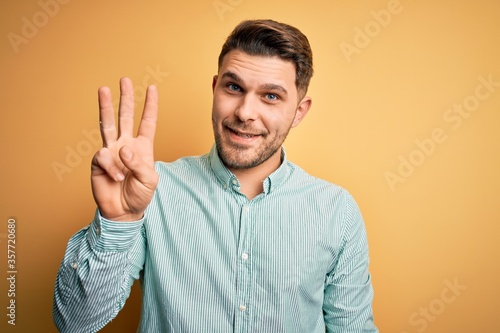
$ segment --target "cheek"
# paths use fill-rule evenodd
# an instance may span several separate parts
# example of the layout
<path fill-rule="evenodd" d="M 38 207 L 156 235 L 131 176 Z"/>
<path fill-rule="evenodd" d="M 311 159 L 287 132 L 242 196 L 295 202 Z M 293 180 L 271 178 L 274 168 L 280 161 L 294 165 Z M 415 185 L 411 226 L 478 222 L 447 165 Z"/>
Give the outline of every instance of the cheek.
<path fill-rule="evenodd" d="M 222 105 L 218 99 L 214 97 L 212 107 L 212 121 L 217 122 L 221 117 L 222 110 L 221 109 L 221 105 Z"/>
<path fill-rule="evenodd" d="M 283 110 L 277 113 L 277 110 L 273 110 L 274 112 L 268 113 L 266 117 L 264 117 L 263 121 L 264 125 L 268 128 L 269 131 L 274 132 L 280 132 L 287 131 L 294 120 L 294 114 L 290 114 L 290 113 Z"/>
<path fill-rule="evenodd" d="M 234 110 L 231 104 L 231 99 L 225 98 L 224 97 L 219 95 L 215 95 L 213 99 L 213 106 L 212 108 L 213 118 L 219 118 L 217 119 L 225 118 L 234 112 L 231 111 Z"/>

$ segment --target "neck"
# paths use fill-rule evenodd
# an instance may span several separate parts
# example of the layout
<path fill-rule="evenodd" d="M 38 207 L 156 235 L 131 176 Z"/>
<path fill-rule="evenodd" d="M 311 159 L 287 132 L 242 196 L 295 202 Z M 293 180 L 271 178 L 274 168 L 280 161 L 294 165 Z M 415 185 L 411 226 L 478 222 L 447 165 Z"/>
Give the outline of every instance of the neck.
<path fill-rule="evenodd" d="M 237 177 L 239 181 L 241 186 L 240 191 L 250 200 L 258 195 L 263 192 L 263 184 L 264 180 L 276 170 L 278 169 L 281 163 L 281 148 L 276 153 L 267 160 L 261 164 L 257 166 L 251 168 L 245 169 L 241 169 L 229 168 L 230 171 Z"/>

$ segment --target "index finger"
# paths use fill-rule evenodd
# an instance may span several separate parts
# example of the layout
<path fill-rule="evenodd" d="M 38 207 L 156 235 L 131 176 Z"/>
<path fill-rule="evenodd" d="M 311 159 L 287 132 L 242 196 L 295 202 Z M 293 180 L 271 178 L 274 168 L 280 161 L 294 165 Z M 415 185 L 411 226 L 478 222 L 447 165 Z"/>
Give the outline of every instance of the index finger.
<path fill-rule="evenodd" d="M 111 93 L 109 87 L 100 87 L 98 90 L 99 112 L 100 131 L 104 147 L 107 147 L 115 141 L 116 141 L 117 135 L 115 121 L 114 110 L 111 98 Z"/>
<path fill-rule="evenodd" d="M 147 89 L 145 101 L 144 108 L 140 124 L 138 130 L 138 136 L 143 136 L 147 138 L 151 141 L 155 140 L 154 139 L 156 128 L 158 112 L 158 94 L 156 86 L 150 85 Z"/>

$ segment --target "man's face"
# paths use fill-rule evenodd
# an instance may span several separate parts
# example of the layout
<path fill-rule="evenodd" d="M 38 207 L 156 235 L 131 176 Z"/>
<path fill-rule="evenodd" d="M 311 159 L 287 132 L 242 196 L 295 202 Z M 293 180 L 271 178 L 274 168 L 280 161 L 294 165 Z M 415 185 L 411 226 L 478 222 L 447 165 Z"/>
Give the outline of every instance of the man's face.
<path fill-rule="evenodd" d="M 273 57 L 252 56 L 238 50 L 234 50 L 225 55 L 218 75 L 213 78 L 213 97 L 212 120 L 216 144 L 221 159 L 229 169 L 247 169 L 268 163 L 276 165 L 280 160 L 281 146 L 291 128 L 297 126 L 309 109 L 311 101 L 309 97 L 304 97 L 300 102 L 295 83 L 295 68 L 293 63 Z"/>

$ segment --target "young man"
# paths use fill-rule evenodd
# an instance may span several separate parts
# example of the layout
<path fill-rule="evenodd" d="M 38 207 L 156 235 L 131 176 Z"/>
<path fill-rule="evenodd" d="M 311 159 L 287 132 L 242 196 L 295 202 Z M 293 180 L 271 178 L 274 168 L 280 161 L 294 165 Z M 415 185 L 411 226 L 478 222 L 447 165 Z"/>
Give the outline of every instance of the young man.
<path fill-rule="evenodd" d="M 290 129 L 300 123 L 311 107 L 311 98 L 305 96 L 312 73 L 312 54 L 306 37 L 294 27 L 268 20 L 242 21 L 227 39 L 220 54 L 218 75 L 213 78 L 213 100 L 212 117 L 215 145 L 205 156 L 183 158 L 172 163 L 153 162 L 153 141 L 157 116 L 157 92 L 155 87 L 149 86 L 138 136 L 133 138 L 133 88 L 130 80 L 122 78 L 119 114 L 119 131 L 117 135 L 109 88 L 99 89 L 100 120 L 103 146 L 93 157 L 91 181 L 94 197 L 98 207 L 93 222 L 71 238 L 57 277 L 54 301 L 54 321 L 61 332 L 96 332 L 114 318 L 123 306 L 134 281 L 140 279 L 143 293 L 142 310 L 139 332 L 284 332 L 311 333 L 326 332 L 375 332 L 371 306 L 373 294 L 368 266 L 368 250 L 364 223 L 355 201 L 344 189 L 313 177 L 288 160 L 282 145 Z"/>

